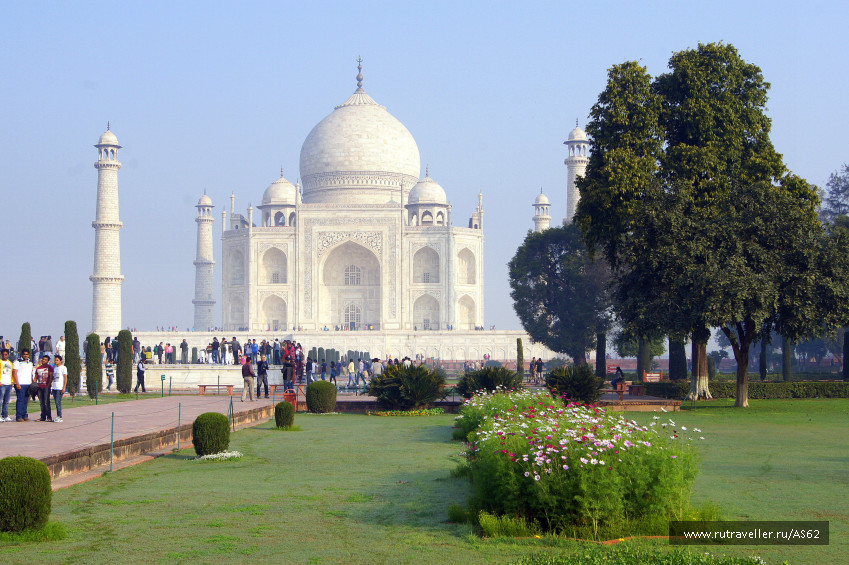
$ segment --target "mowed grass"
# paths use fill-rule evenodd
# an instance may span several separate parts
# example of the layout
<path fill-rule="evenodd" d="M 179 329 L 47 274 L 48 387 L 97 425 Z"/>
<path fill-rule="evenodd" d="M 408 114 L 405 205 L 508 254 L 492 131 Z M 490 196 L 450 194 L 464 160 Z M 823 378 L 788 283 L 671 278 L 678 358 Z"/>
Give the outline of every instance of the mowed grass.
<path fill-rule="evenodd" d="M 556 552 L 579 553 L 586 548 L 582 543 L 548 537 L 526 540 L 481 540 L 465 525 L 446 523 L 449 504 L 464 501 L 470 491 L 466 480 L 449 478 L 462 445 L 450 441 L 453 415 L 408 418 L 298 414 L 295 421 L 304 431 L 297 433 L 275 433 L 269 423 L 235 433 L 230 447 L 246 454 L 241 461 L 217 463 L 192 462 L 193 451 L 187 450 L 55 492 L 52 519 L 65 525 L 69 537 L 59 542 L 34 543 L 2 548 L 3 560 L 10 563 L 102 563 L 126 562 L 161 563 L 505 563 L 522 555 Z M 832 544 L 827 547 L 693 547 L 693 551 L 730 555 L 762 555 L 771 563 L 849 563 L 849 497 L 845 496 L 849 455 L 846 445 L 848 401 L 798 401 L 755 401 L 749 411 L 729 409 L 719 403 L 701 404 L 697 410 L 668 415 L 679 425 L 701 427 L 706 440 L 698 445 L 704 459 L 693 502 L 718 502 L 727 519 L 830 519 Z M 666 550 L 665 541 L 637 542 Z M 639 420 L 650 421 L 652 414 L 639 414 Z"/>

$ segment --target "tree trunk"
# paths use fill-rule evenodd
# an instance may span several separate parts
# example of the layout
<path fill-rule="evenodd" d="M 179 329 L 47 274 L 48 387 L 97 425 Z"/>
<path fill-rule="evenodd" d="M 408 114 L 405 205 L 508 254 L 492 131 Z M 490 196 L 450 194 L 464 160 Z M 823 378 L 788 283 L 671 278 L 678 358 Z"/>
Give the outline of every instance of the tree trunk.
<path fill-rule="evenodd" d="M 782 379 L 786 382 L 791 380 L 792 372 L 792 346 L 789 340 L 782 336 Z"/>
<path fill-rule="evenodd" d="M 749 407 L 748 398 L 748 381 L 749 347 L 747 343 L 745 347 L 740 347 L 734 352 L 737 365 L 737 370 L 736 375 L 737 379 L 736 386 L 736 394 L 735 407 Z"/>
<path fill-rule="evenodd" d="M 691 388 L 688 396 L 688 400 L 712 399 L 709 387 L 707 368 L 707 343 L 710 337 L 710 332 L 705 327 L 694 331 L 692 342 L 692 367 Z"/>
<path fill-rule="evenodd" d="M 676 340 L 670 337 L 669 342 L 669 378 L 672 380 L 679 380 L 687 378 L 687 368 L 685 344 L 683 340 Z"/>
<path fill-rule="evenodd" d="M 649 341 L 646 339 L 641 337 L 638 341 L 637 364 L 637 371 L 638 379 L 642 380 L 645 372 L 650 371 L 650 362 L 651 362 Z"/>
<path fill-rule="evenodd" d="M 606 360 L 606 332 L 598 332 L 596 335 L 597 340 L 596 349 L 596 377 L 603 379 L 606 379 L 607 375 Z"/>
<path fill-rule="evenodd" d="M 579 356 L 573 356 L 573 362 L 575 366 L 587 366 L 587 363 L 585 355 L 581 355 Z"/>
<path fill-rule="evenodd" d="M 843 353 L 842 372 L 844 381 L 849 381 L 849 327 L 844 331 L 843 342 Z"/>
<path fill-rule="evenodd" d="M 761 381 L 765 381 L 767 373 L 767 344 L 765 339 L 760 340 L 760 350 L 759 369 L 760 377 Z"/>

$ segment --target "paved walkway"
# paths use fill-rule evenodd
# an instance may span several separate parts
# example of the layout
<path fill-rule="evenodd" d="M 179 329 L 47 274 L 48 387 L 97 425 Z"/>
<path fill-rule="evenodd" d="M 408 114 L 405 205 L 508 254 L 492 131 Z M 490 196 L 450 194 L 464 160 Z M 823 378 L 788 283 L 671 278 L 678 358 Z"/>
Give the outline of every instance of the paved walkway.
<path fill-rule="evenodd" d="M 23 455 L 39 459 L 111 441 L 112 416 L 114 411 L 114 439 L 118 440 L 175 427 L 178 422 L 178 409 L 181 425 L 190 424 L 200 413 L 216 411 L 226 415 L 230 406 L 230 396 L 221 396 L 180 395 L 160 398 L 126 401 L 64 410 L 62 423 L 37 421 L 38 407 L 36 402 L 35 421 L 31 412 L 29 422 L 10 422 L 0 423 L 0 458 L 13 455 Z M 259 406 L 263 403 L 271 403 L 270 399 L 241 403 L 239 397 L 233 396 L 233 405 L 235 412 Z"/>

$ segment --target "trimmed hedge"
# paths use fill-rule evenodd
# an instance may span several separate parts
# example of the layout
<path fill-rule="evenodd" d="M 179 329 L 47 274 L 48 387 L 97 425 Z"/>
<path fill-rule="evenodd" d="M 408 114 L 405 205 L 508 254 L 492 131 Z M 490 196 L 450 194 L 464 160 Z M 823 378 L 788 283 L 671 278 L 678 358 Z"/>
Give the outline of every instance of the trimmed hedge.
<path fill-rule="evenodd" d="M 94 399 L 102 389 L 103 385 L 102 378 L 103 378 L 101 361 L 100 340 L 98 334 L 92 333 L 87 336 L 86 369 L 87 376 L 86 381 L 87 392 L 90 398 Z"/>
<path fill-rule="evenodd" d="M 466 372 L 459 380 L 455 388 L 456 392 L 466 398 L 470 398 L 479 390 L 493 391 L 500 387 L 508 389 L 521 389 L 523 386 L 523 376 L 520 372 L 515 372 L 503 367 L 486 367 L 479 370 Z"/>
<path fill-rule="evenodd" d="M 804 398 L 849 398 L 849 383 L 841 381 L 783 382 L 768 382 L 750 381 L 748 387 L 748 399 L 781 399 Z M 644 383 L 646 395 L 683 400 L 689 395 L 690 386 L 689 381 Z M 709 382 L 709 388 L 713 398 L 736 398 L 736 382 Z"/>
<path fill-rule="evenodd" d="M 230 436 L 230 422 L 226 415 L 216 412 L 208 412 L 200 415 L 195 419 L 192 428 L 192 441 L 197 455 L 201 456 L 218 453 L 226 451 L 229 446 Z"/>
<path fill-rule="evenodd" d="M 72 396 L 76 395 L 80 388 L 81 376 L 81 368 L 80 347 L 77 326 L 75 321 L 65 321 L 65 334 L 66 346 L 64 363 L 67 369 L 68 376 L 67 390 Z"/>
<path fill-rule="evenodd" d="M 116 387 L 120 393 L 128 394 L 131 390 L 132 386 L 133 350 L 133 338 L 130 330 L 121 330 L 118 334 L 118 358 L 116 376 Z"/>
<path fill-rule="evenodd" d="M 305 395 L 308 410 L 313 413 L 328 413 L 335 411 L 337 392 L 336 386 L 328 381 L 316 381 L 307 386 Z"/>
<path fill-rule="evenodd" d="M 557 367 L 545 376 L 545 383 L 548 389 L 557 396 L 564 396 L 571 401 L 589 404 L 597 402 L 601 396 L 601 391 L 603 384 L 603 379 L 596 377 L 592 368 L 588 365 L 574 366 Z"/>
<path fill-rule="evenodd" d="M 293 405 L 287 401 L 283 401 L 276 404 L 274 413 L 276 428 L 291 428 L 294 422 L 295 410 Z"/>
<path fill-rule="evenodd" d="M 46 525 L 51 511 L 52 494 L 50 474 L 46 465 L 42 462 L 32 458 L 20 456 L 13 456 L 0 459 L 0 531 L 9 532 L 19 532 L 41 528 Z"/>

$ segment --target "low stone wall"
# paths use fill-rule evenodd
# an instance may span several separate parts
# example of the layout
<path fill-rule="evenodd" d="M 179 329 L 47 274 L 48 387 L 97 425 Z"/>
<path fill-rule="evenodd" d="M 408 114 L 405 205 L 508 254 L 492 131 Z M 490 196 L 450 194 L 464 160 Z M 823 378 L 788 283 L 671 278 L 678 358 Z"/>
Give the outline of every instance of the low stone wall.
<path fill-rule="evenodd" d="M 110 463 L 110 443 L 106 442 L 101 444 L 67 452 L 41 459 L 47 466 L 53 479 L 89 470 Z M 178 427 L 171 428 L 115 441 L 113 449 L 115 462 L 151 452 L 161 451 L 177 444 Z M 234 420 L 237 428 L 249 426 L 260 421 L 267 421 L 273 414 L 273 406 L 269 404 L 235 413 Z M 192 422 L 179 427 L 181 446 L 190 446 L 192 439 Z"/>

